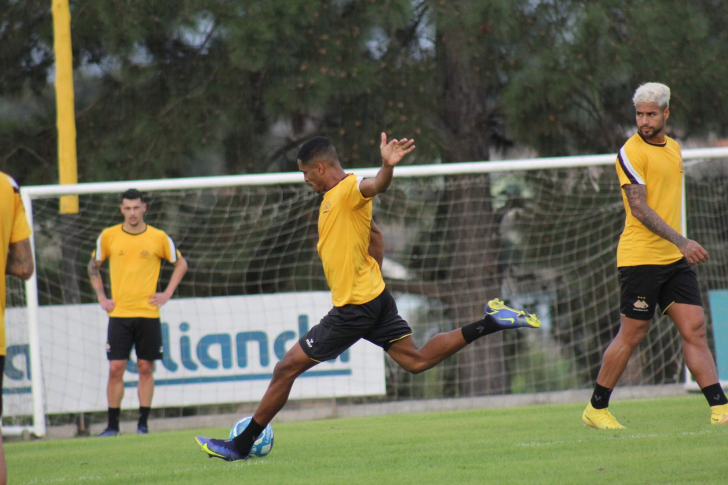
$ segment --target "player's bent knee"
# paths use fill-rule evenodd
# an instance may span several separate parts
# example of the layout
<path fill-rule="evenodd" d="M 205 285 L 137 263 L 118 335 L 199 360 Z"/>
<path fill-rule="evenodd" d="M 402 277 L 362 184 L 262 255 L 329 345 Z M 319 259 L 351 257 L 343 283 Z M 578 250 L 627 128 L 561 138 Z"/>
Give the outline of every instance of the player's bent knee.
<path fill-rule="evenodd" d="M 404 359 L 397 362 L 400 367 L 407 372 L 415 375 L 423 372 L 431 367 L 428 362 L 420 359 Z"/>
<path fill-rule="evenodd" d="M 304 359 L 287 354 L 284 358 L 275 365 L 273 373 L 274 379 L 283 379 L 290 380 L 294 379 L 310 368 L 314 366 L 316 363 L 307 358 Z"/>

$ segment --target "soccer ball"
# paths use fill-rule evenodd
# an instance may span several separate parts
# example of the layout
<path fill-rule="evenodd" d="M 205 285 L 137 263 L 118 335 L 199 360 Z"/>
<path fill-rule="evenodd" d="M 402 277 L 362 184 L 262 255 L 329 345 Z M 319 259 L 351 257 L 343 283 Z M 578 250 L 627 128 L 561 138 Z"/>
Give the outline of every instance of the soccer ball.
<path fill-rule="evenodd" d="M 251 448 L 250 455 L 252 456 L 263 457 L 269 454 L 272 449 L 274 442 L 274 434 L 273 429 L 269 424 L 258 437 Z M 230 439 L 233 439 L 241 433 L 248 425 L 252 418 L 251 416 L 240 419 L 236 422 L 231 429 L 230 434 Z"/>

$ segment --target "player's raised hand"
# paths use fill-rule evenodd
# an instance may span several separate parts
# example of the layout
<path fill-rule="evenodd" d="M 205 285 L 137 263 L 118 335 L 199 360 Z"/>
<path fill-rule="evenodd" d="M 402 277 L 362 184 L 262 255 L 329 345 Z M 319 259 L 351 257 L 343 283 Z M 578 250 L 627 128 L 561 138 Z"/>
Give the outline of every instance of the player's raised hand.
<path fill-rule="evenodd" d="M 409 140 L 405 138 L 400 140 L 394 139 L 388 142 L 387 139 L 386 133 L 382 132 L 381 137 L 380 150 L 382 159 L 384 164 L 392 167 L 398 164 L 404 157 L 415 149 L 414 140 Z"/>

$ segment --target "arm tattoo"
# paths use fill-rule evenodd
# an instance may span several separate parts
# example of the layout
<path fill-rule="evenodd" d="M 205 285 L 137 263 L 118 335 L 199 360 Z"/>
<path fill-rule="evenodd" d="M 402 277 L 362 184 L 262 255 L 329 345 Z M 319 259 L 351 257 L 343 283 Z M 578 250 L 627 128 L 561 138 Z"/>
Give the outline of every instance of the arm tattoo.
<path fill-rule="evenodd" d="M 687 243 L 687 239 L 671 227 L 651 208 L 646 204 L 646 194 L 647 190 L 646 186 L 639 184 L 632 184 L 623 186 L 625 191 L 632 215 L 636 218 L 648 229 L 655 234 L 671 242 L 677 246 L 682 247 Z"/>
<path fill-rule="evenodd" d="M 100 273 L 99 268 L 94 259 L 92 258 L 89 263 L 88 268 L 88 272 L 89 276 L 92 280 L 98 278 L 100 279 L 101 277 Z"/>
<path fill-rule="evenodd" d="M 34 266 L 31 247 L 29 238 L 9 245 L 8 256 L 6 268 L 6 274 L 18 277 L 22 279 L 26 280 L 32 276 L 34 270 Z"/>

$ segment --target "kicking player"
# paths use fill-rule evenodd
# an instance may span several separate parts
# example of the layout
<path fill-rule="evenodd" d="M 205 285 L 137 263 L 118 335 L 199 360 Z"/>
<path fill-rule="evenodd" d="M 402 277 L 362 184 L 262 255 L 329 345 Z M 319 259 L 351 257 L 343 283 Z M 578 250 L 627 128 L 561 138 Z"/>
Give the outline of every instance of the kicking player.
<path fill-rule="evenodd" d="M 416 374 L 431 368 L 478 338 L 500 330 L 523 327 L 538 328 L 541 323 L 535 315 L 507 308 L 498 298 L 487 303 L 483 319 L 449 332 L 436 335 L 420 349 L 415 345 L 410 327 L 399 315 L 394 299 L 385 287 L 379 265 L 369 253 L 371 233 L 372 198 L 389 188 L 395 166 L 415 149 L 414 140 L 389 140 L 382 132 L 380 147 L 382 166 L 375 178 L 361 180 L 343 170 L 334 145 L 326 137 L 315 137 L 304 144 L 298 154 L 298 166 L 305 180 L 316 192 L 324 194 L 319 213 L 318 228 L 319 234 L 318 251 L 332 296 L 333 308 L 326 316 L 294 345 L 276 365 L 271 382 L 248 427 L 233 440 L 212 439 L 199 436 L 195 439 L 207 455 L 230 461 L 246 459 L 255 440 L 286 403 L 294 380 L 307 370 L 324 361 L 334 359 L 362 338 L 379 346 L 406 371 Z"/>

